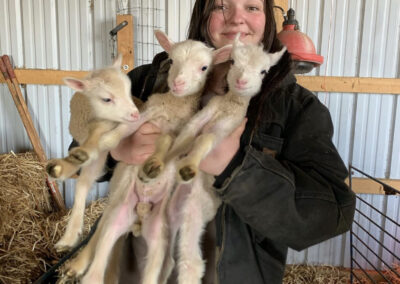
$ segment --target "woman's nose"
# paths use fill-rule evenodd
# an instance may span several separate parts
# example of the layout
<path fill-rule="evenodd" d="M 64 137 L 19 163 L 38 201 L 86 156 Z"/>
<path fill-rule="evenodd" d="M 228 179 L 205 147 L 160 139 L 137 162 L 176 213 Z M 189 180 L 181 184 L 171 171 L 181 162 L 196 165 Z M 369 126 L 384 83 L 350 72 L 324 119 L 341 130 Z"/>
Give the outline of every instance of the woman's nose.
<path fill-rule="evenodd" d="M 244 23 L 245 15 L 243 9 L 242 9 L 238 7 L 233 7 L 229 9 L 229 21 L 234 24 L 240 24 Z"/>

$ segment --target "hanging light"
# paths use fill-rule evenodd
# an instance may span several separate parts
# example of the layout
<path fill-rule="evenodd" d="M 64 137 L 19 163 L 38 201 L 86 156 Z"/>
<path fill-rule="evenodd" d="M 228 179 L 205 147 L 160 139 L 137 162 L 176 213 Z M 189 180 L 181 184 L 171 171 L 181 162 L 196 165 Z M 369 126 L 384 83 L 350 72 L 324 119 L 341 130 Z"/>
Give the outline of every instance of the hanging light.
<path fill-rule="evenodd" d="M 316 53 L 315 47 L 311 39 L 304 33 L 300 32 L 298 22 L 295 18 L 295 12 L 291 7 L 285 16 L 284 11 L 280 6 L 274 6 L 280 9 L 283 13 L 284 20 L 283 25 L 283 29 L 277 36 L 280 41 L 286 46 L 292 58 L 295 63 L 295 74 L 302 74 L 310 72 L 314 67 L 320 66 L 323 62 L 324 58 Z"/>

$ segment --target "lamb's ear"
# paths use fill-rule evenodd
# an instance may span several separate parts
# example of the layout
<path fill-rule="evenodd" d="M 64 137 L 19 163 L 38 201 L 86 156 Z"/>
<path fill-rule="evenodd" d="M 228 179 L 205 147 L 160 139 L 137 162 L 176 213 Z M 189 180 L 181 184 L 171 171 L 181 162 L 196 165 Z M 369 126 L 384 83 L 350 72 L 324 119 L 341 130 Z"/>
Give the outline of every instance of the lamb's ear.
<path fill-rule="evenodd" d="M 278 63 L 278 62 L 282 56 L 286 51 L 287 49 L 285 45 L 280 51 L 270 54 L 271 64 L 271 66 L 273 66 Z"/>
<path fill-rule="evenodd" d="M 154 33 L 159 43 L 167 53 L 169 53 L 171 49 L 174 44 L 174 43 L 165 33 L 160 30 L 155 30 Z"/>
<path fill-rule="evenodd" d="M 240 32 L 236 34 L 233 45 L 234 47 L 239 46 L 241 46 L 245 44 L 241 42 L 240 39 L 241 34 Z"/>
<path fill-rule="evenodd" d="M 76 91 L 80 91 L 81 92 L 85 90 L 88 86 L 88 84 L 87 80 L 83 79 L 82 80 L 80 79 L 70 77 L 66 77 L 64 78 L 63 79 L 64 83 L 71 88 Z"/>
<path fill-rule="evenodd" d="M 228 44 L 212 52 L 213 56 L 213 64 L 215 65 L 227 61 L 230 57 L 232 49 L 233 48 L 231 44 Z"/>
<path fill-rule="evenodd" d="M 118 54 L 117 58 L 114 61 L 112 65 L 112 67 L 119 70 L 120 69 L 121 69 L 123 57 L 122 54 Z"/>

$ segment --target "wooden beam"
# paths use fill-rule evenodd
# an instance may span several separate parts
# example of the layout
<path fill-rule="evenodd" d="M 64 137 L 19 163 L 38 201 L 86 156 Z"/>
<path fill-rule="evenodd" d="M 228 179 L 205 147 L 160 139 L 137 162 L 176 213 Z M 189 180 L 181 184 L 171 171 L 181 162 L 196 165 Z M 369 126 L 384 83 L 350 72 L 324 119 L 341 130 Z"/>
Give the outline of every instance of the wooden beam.
<path fill-rule="evenodd" d="M 15 73 L 18 80 L 20 84 L 27 84 L 50 85 L 64 85 L 63 80 L 61 80 L 65 77 L 72 77 L 81 78 L 85 77 L 88 73 L 88 71 L 66 71 L 62 70 L 42 69 L 15 69 Z M 1 80 L 0 78 L 0 83 L 5 83 Z"/>
<path fill-rule="evenodd" d="M 347 77 L 333 77 L 311 76 L 297 76 L 298 83 L 311 91 L 318 92 L 356 93 L 390 94 L 400 94 L 400 79 L 396 78 L 392 79 L 388 78 L 369 78 Z M 48 69 L 44 70 L 40 69 L 15 69 L 15 72 L 20 84 L 58 85 L 62 85 L 63 83 L 62 78 L 71 76 L 73 77 L 82 78 L 89 73 L 86 71 L 74 71 L 54 70 Z M 0 83 L 5 83 L 4 79 L 0 78 Z"/>
<path fill-rule="evenodd" d="M 125 14 L 123 15 L 117 15 L 116 18 L 117 25 L 124 21 L 128 21 L 128 25 L 126 26 L 117 33 L 117 48 L 119 54 L 123 54 L 122 69 L 127 73 L 134 68 L 134 50 L 133 45 L 134 47 L 133 32 L 133 16 L 129 14 Z"/>
<path fill-rule="evenodd" d="M 364 178 L 352 178 L 352 188 L 355 193 L 362 194 L 385 194 L 385 192 L 382 185 L 370 179 Z M 400 180 L 388 179 L 378 179 L 382 182 L 396 189 L 400 190 Z M 349 184 L 349 179 L 346 179 L 346 184 Z"/>
<path fill-rule="evenodd" d="M 362 93 L 385 94 L 400 94 L 400 78 L 378 78 L 356 77 L 335 77 L 313 76 L 304 76 L 300 75 L 296 76 L 299 84 L 311 91 L 318 92 L 326 92 L 349 93 Z"/>
<path fill-rule="evenodd" d="M 282 30 L 282 26 L 284 19 L 282 13 L 283 12 L 279 9 L 275 8 L 274 11 L 276 24 L 278 33 Z M 287 11 L 289 6 L 288 5 L 288 0 L 275 0 L 274 3 L 275 1 L 274 5 L 277 6 L 281 7 L 286 13 Z"/>

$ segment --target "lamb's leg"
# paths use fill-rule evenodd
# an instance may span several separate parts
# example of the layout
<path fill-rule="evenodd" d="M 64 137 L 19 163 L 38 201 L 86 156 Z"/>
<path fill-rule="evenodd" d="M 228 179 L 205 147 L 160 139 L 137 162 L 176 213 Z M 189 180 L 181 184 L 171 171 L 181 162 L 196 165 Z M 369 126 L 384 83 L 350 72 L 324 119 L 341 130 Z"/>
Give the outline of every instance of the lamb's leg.
<path fill-rule="evenodd" d="M 188 283 L 195 284 L 200 284 L 204 273 L 205 267 L 200 246 L 200 242 L 204 227 L 205 224 L 204 217 L 201 210 L 201 205 L 193 198 L 188 198 L 183 214 L 183 222 L 180 231 L 178 246 L 179 251 L 178 270 L 178 284 L 184 284 Z"/>
<path fill-rule="evenodd" d="M 72 149 L 69 153 L 68 160 L 73 160 L 75 159 L 77 163 L 81 162 L 83 166 L 85 163 L 89 163 L 93 160 L 97 159 L 97 156 L 102 152 L 111 149 L 104 146 L 100 143 L 104 136 L 111 135 L 115 132 L 114 130 L 118 127 L 117 123 L 109 121 L 94 121 L 88 124 L 89 129 L 89 133 L 88 137 L 84 143 L 79 146 Z M 118 135 L 114 135 L 117 137 L 114 139 L 119 139 Z M 112 146 L 116 147 L 118 143 Z"/>
<path fill-rule="evenodd" d="M 76 173 L 80 168 L 92 163 L 93 161 L 98 159 L 98 156 L 103 152 L 103 148 L 99 150 L 99 139 L 106 133 L 115 127 L 117 123 L 105 121 L 96 121 L 92 122 L 88 125 L 89 131 L 89 135 L 85 142 L 81 145 L 70 150 L 68 156 L 62 159 L 55 159 L 49 160 L 46 166 L 46 171 L 50 177 L 55 178 L 60 180 L 64 180 L 70 177 Z"/>
<path fill-rule="evenodd" d="M 217 111 L 218 105 L 214 104 L 208 104 L 203 110 L 199 112 L 191 119 L 189 121 L 181 131 L 180 131 L 166 157 L 165 161 L 167 162 L 183 154 L 185 154 L 189 151 L 197 136 L 201 129 L 212 119 L 214 115 Z"/>
<path fill-rule="evenodd" d="M 61 180 L 65 180 L 73 175 L 80 169 L 82 165 L 82 161 L 79 161 L 74 158 L 75 159 L 70 159 L 70 155 L 66 157 L 61 159 L 52 159 L 47 161 L 46 166 L 46 171 L 49 176 L 55 179 Z"/>
<path fill-rule="evenodd" d="M 111 253 L 110 258 L 105 274 L 105 281 L 104 279 L 105 284 L 117 284 L 120 282 L 118 282 L 120 274 L 121 260 L 121 256 L 123 251 L 124 241 L 125 243 L 127 237 L 123 236 L 118 239 L 118 240 L 114 246 Z"/>
<path fill-rule="evenodd" d="M 121 201 L 121 204 L 116 204 L 112 205 L 104 212 L 103 217 L 99 225 L 99 234 L 94 255 L 93 260 L 87 272 L 82 278 L 81 283 L 83 284 L 104 283 L 104 276 L 107 266 L 108 260 L 114 245 L 119 238 L 124 234 L 129 231 L 137 216 L 135 214 L 133 209 L 138 200 L 133 188 L 131 189 L 124 189 L 129 191 L 125 199 Z"/>
<path fill-rule="evenodd" d="M 85 205 L 87 195 L 91 187 L 94 182 L 100 175 L 102 171 L 105 160 L 107 156 L 107 153 L 102 153 L 97 160 L 83 168 L 81 173 L 77 180 L 76 184 L 74 204 L 72 210 L 70 218 L 68 222 L 66 230 L 62 238 L 56 243 L 55 247 L 57 251 L 63 251 L 71 249 L 78 242 L 82 232 L 84 215 Z"/>
<path fill-rule="evenodd" d="M 199 165 L 202 160 L 213 148 L 216 142 L 216 136 L 211 133 L 206 133 L 199 136 L 196 140 L 193 147 L 192 151 L 188 155 L 188 156 L 178 162 L 178 172 L 179 174 L 178 179 L 180 179 L 184 182 L 188 182 L 192 180 L 197 174 Z"/>
<path fill-rule="evenodd" d="M 163 199 L 159 204 L 154 207 L 151 215 L 146 220 L 143 225 L 143 235 L 146 241 L 148 250 L 146 259 L 147 259 L 143 274 L 143 284 L 159 284 L 159 278 L 163 265 L 167 246 L 168 242 L 167 226 L 166 222 L 165 209 L 168 197 Z"/>
<path fill-rule="evenodd" d="M 169 240 L 167 245 L 166 254 L 161 275 L 159 283 L 163 284 L 167 283 L 168 279 L 171 274 L 173 269 L 175 266 L 174 254 L 175 250 L 176 239 L 178 231 L 182 224 L 182 216 L 181 212 L 184 205 L 188 196 L 191 192 L 192 186 L 191 184 L 179 184 L 172 194 L 167 207 L 167 211 L 169 230 L 168 228 L 169 236 Z"/>
<path fill-rule="evenodd" d="M 116 147 L 122 139 L 130 135 L 136 131 L 139 127 L 149 120 L 149 115 L 152 113 L 144 113 L 140 115 L 140 119 L 134 122 L 126 123 L 120 123 L 118 126 L 102 135 L 98 142 L 97 147 L 99 151 L 108 151 Z"/>
<path fill-rule="evenodd" d="M 160 175 L 163 171 L 165 166 L 164 160 L 167 153 L 173 141 L 171 135 L 165 134 L 159 137 L 156 142 L 156 149 L 153 155 L 149 157 L 140 169 L 138 176 L 141 181 L 145 182 L 149 182 L 150 179 L 154 179 Z"/>
<path fill-rule="evenodd" d="M 100 235 L 100 226 L 101 220 L 95 232 L 91 238 L 86 246 L 79 252 L 77 256 L 70 260 L 66 263 L 63 269 L 68 278 L 75 278 L 79 277 L 84 274 L 87 269 L 92 261 L 98 239 Z"/>

